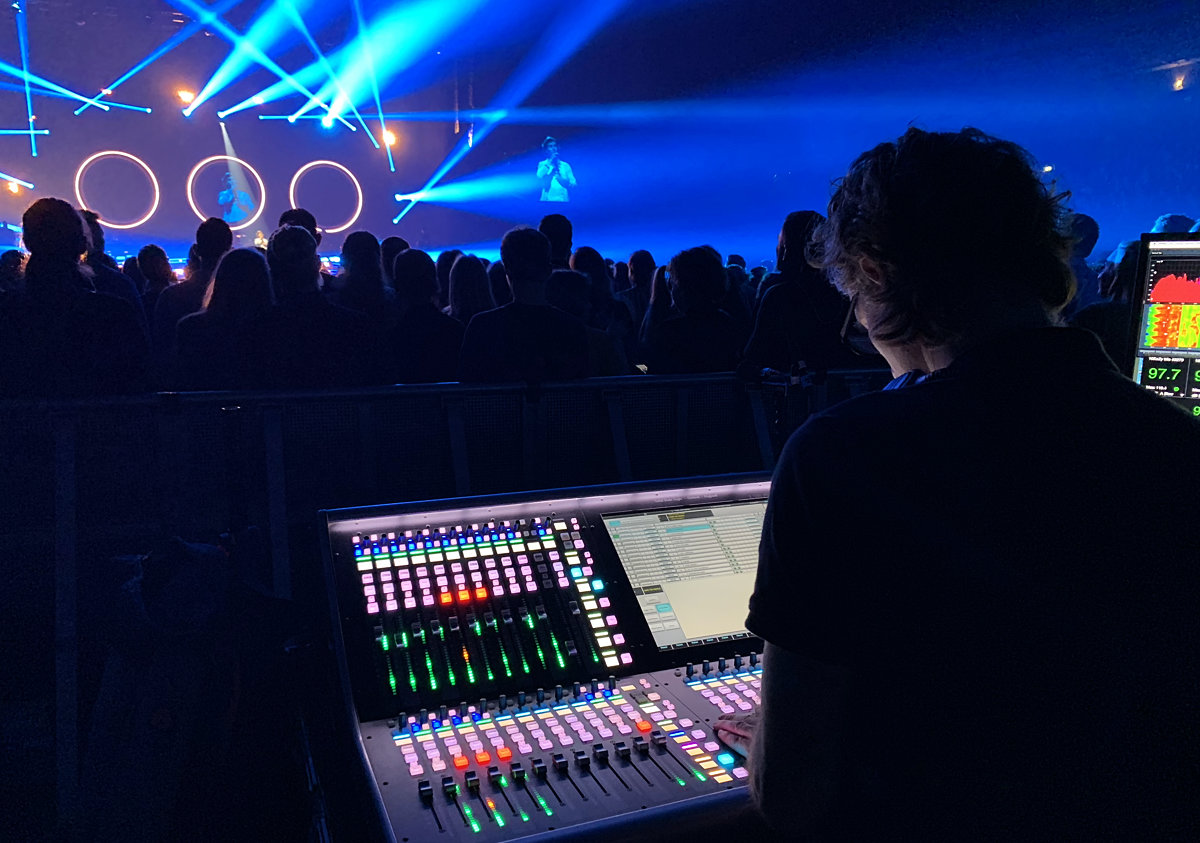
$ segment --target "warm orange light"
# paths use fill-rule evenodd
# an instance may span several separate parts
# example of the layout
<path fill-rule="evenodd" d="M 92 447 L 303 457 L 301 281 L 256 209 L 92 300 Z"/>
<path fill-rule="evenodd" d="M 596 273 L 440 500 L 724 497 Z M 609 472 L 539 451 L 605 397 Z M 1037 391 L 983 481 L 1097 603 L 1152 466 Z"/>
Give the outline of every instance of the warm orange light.
<path fill-rule="evenodd" d="M 7 181 L 7 187 L 8 191 L 14 195 L 19 194 L 20 190 L 20 186 L 17 182 L 13 181 Z"/>
<path fill-rule="evenodd" d="M 384 141 L 387 146 L 394 146 L 397 140 L 396 135 L 390 130 L 385 130 L 383 134 Z"/>
<path fill-rule="evenodd" d="M 185 89 L 181 89 L 176 92 L 179 99 L 183 104 L 190 104 L 195 100 L 196 94 L 189 90 Z"/>
<path fill-rule="evenodd" d="M 1185 85 L 1185 76 L 1181 75 L 1174 78 L 1173 89 L 1176 91 L 1180 91 L 1184 89 Z"/>

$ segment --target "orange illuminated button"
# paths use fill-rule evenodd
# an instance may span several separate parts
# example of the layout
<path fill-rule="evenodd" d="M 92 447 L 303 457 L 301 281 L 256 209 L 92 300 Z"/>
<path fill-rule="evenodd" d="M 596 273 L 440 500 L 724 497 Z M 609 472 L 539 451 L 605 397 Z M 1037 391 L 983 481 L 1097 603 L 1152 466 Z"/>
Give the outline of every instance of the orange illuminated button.
<path fill-rule="evenodd" d="M 454 597 L 448 592 L 442 592 L 439 596 L 440 604 L 447 605 L 451 603 Z"/>
<path fill-rule="evenodd" d="M 471 595 L 469 590 L 463 589 L 458 590 L 458 599 L 460 603 L 469 602 Z"/>
<path fill-rule="evenodd" d="M 482 765 L 490 763 L 491 758 L 489 753 L 485 751 L 480 751 L 475 754 L 475 758 L 478 764 Z"/>
<path fill-rule="evenodd" d="M 497 756 L 499 760 L 508 761 L 512 756 L 512 750 L 506 746 L 502 746 L 497 749 Z"/>
<path fill-rule="evenodd" d="M 645 720 L 639 720 L 636 725 L 639 731 L 643 732 L 647 732 L 651 731 L 653 727 L 651 723 Z"/>
<path fill-rule="evenodd" d="M 469 766 L 469 759 L 463 755 L 454 755 L 454 766 L 458 769 L 464 769 Z"/>
<path fill-rule="evenodd" d="M 479 600 L 485 599 L 487 597 L 487 593 L 486 588 L 480 587 L 475 589 L 475 598 Z"/>

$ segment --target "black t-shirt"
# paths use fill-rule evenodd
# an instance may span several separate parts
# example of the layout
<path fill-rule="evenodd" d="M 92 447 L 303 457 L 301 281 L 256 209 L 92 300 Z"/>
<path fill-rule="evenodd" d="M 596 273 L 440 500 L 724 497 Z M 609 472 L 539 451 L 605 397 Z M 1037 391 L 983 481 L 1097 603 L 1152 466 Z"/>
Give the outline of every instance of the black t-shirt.
<path fill-rule="evenodd" d="M 147 392 L 150 386 L 148 343 L 133 307 L 119 298 L 63 285 L 56 294 L 45 294 L 35 290 L 0 295 L 0 397 L 89 397 Z"/>
<path fill-rule="evenodd" d="M 466 330 L 459 362 L 459 380 L 466 382 L 550 381 L 583 378 L 589 376 L 588 343 L 585 325 L 580 319 L 551 306 L 513 302 L 501 307 L 475 315 Z"/>
<path fill-rule="evenodd" d="M 752 333 L 745 350 L 743 370 L 752 375 L 768 368 L 787 373 L 792 371 L 794 365 L 802 361 L 808 369 L 824 371 L 832 368 L 881 365 L 881 361 L 858 358 L 841 341 L 841 328 L 850 302 L 822 278 L 814 279 L 781 280 L 768 288 L 763 296 Z"/>
<path fill-rule="evenodd" d="M 426 302 L 410 308 L 399 317 L 394 327 L 387 332 L 386 339 L 393 380 L 398 383 L 428 383 L 452 381 L 456 379 L 459 354 L 462 345 L 465 329 L 459 321 L 443 313 L 430 303 Z"/>
<path fill-rule="evenodd" d="M 776 469 L 761 542 L 759 569 L 746 627 L 775 645 L 852 671 L 842 719 L 845 774 L 833 826 L 841 837 L 865 839 L 1035 839 L 1134 833 L 1156 837 L 1196 806 L 1200 656 L 1200 511 L 1194 490 L 1200 473 L 1200 423 L 1117 374 L 1092 335 L 1073 329 L 1049 328 L 1015 335 L 960 355 L 951 366 L 913 387 L 859 397 L 809 420 L 788 442 Z"/>
<path fill-rule="evenodd" d="M 714 309 L 673 316 L 648 330 L 645 356 L 649 374 L 692 374 L 733 371 L 737 366 L 744 338 L 733 319 L 723 311 Z"/>
<path fill-rule="evenodd" d="M 264 315 L 246 325 L 246 354 L 243 381 L 250 388 L 286 389 L 347 388 L 380 385 L 387 381 L 378 329 L 363 315 L 332 304 L 316 289 L 275 305 Z"/>

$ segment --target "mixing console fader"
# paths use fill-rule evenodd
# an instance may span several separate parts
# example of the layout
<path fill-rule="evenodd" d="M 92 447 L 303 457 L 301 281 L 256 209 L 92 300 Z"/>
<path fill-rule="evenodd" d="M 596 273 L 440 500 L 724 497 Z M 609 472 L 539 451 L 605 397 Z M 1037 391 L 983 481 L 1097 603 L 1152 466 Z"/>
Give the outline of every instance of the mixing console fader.
<path fill-rule="evenodd" d="M 762 669 L 755 641 L 742 629 L 768 481 L 756 477 L 582 490 L 326 512 L 327 553 L 344 675 L 353 703 L 365 762 L 383 815 L 379 822 L 397 840 L 518 839 L 533 836 L 569 836 L 618 818 L 645 817 L 745 800 L 746 761 L 717 740 L 711 724 L 722 714 L 750 713 L 758 703 Z"/>

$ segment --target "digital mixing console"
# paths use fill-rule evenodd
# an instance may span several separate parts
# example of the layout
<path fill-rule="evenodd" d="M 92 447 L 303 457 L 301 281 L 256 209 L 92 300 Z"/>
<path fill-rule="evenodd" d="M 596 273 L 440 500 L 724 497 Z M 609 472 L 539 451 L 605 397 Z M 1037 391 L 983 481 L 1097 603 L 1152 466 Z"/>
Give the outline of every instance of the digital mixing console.
<path fill-rule="evenodd" d="M 770 480 L 755 476 L 419 503 L 326 512 L 327 565 L 337 622 L 339 655 L 382 825 L 396 840 L 563 838 L 618 818 L 652 821 L 655 816 L 746 800 L 744 759 L 718 742 L 711 725 L 719 715 L 751 712 L 760 700 L 760 643 L 742 627 L 757 564 L 757 546 Z"/>

